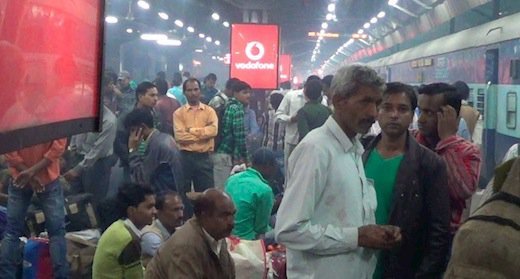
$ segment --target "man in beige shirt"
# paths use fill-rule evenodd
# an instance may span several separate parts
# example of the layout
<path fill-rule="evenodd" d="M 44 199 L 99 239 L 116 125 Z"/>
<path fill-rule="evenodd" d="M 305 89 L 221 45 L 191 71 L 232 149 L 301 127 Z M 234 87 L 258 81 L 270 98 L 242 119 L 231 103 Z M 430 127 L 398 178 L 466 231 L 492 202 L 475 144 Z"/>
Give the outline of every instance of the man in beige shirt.
<path fill-rule="evenodd" d="M 202 192 L 207 189 L 214 186 L 213 173 L 213 164 L 210 155 L 214 150 L 214 139 L 217 134 L 218 128 L 218 119 L 215 110 L 207 105 L 201 103 L 200 81 L 194 78 L 189 78 L 183 84 L 183 92 L 189 102 L 174 112 L 173 116 L 174 120 L 174 130 L 175 138 L 181 150 L 181 157 L 184 173 L 184 179 L 183 188 L 179 190 L 184 198 L 186 192 L 190 192 L 193 184 L 195 192 Z M 192 216 L 192 210 L 190 204 L 185 201 L 186 206 L 185 215 L 187 219 Z"/>

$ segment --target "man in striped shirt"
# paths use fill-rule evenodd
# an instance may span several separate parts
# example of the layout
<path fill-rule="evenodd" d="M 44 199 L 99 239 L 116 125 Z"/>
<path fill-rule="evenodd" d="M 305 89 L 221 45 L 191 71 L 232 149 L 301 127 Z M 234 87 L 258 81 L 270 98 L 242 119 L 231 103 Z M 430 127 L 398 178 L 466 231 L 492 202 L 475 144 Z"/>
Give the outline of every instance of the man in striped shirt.
<path fill-rule="evenodd" d="M 419 88 L 418 106 L 420 110 L 418 122 L 419 132 L 415 134 L 417 141 L 435 152 L 444 159 L 447 166 L 449 192 L 451 207 L 451 231 L 453 236 L 462 222 L 462 214 L 466 204 L 466 200 L 471 197 L 476 190 L 480 171 L 481 157 L 479 149 L 473 144 L 457 135 L 461 100 L 456 92 L 456 88 L 445 83 L 433 83 Z"/>

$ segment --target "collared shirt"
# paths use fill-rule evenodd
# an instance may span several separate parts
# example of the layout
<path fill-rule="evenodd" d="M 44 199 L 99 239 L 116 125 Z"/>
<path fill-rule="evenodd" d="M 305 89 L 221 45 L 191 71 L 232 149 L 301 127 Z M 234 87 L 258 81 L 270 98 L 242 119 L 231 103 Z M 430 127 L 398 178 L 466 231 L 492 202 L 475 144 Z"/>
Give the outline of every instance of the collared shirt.
<path fill-rule="evenodd" d="M 447 167 L 448 179 L 448 185 L 452 215 L 451 218 L 451 231 L 453 235 L 461 224 L 463 211 L 466 206 L 465 201 L 471 197 L 476 190 L 478 185 L 478 180 L 480 172 L 481 156 L 478 147 L 466 140 L 456 135 L 451 136 L 440 141 L 433 147 L 429 144 L 424 136 L 419 131 L 414 131 L 416 139 L 419 143 L 431 149 L 444 159 Z"/>
<path fill-rule="evenodd" d="M 141 239 L 141 243 L 142 253 L 153 257 L 159 248 L 162 243 L 168 239 L 171 235 L 167 229 L 162 224 L 159 219 L 155 219 L 151 226 L 155 226 L 159 231 L 161 235 L 160 236 L 155 233 L 147 228 L 143 229 L 143 233 Z"/>
<path fill-rule="evenodd" d="M 65 139 L 54 140 L 50 142 L 39 144 L 16 151 L 5 154 L 5 158 L 10 167 L 10 172 L 14 179 L 18 178 L 19 171 L 14 167 L 19 164 L 23 164 L 28 167 L 32 167 L 33 166 L 44 158 L 46 158 L 52 162 L 47 167 L 36 173 L 35 177 L 39 179 L 39 182 L 43 185 L 47 185 L 57 179 L 60 174 L 60 168 L 59 159 L 64 152 L 67 141 L 66 137 Z"/>
<path fill-rule="evenodd" d="M 200 103 L 198 107 L 193 107 L 188 104 L 175 111 L 173 115 L 174 119 L 174 133 L 180 149 L 193 152 L 210 152 L 214 150 L 214 139 L 218 131 L 218 119 L 215 110 L 207 105 Z"/>
<path fill-rule="evenodd" d="M 215 240 L 201 225 L 202 230 L 204 233 L 204 235 L 208 242 L 212 251 L 216 254 L 217 257 L 220 257 L 221 246 L 222 244 L 222 240 Z"/>
<path fill-rule="evenodd" d="M 322 104 L 317 100 L 315 101 L 308 101 L 297 113 L 298 117 L 297 124 L 299 136 L 299 140 L 303 139 L 303 138 L 307 133 L 316 128 L 322 126 L 331 114 L 332 112 L 329 107 Z"/>
<path fill-rule="evenodd" d="M 244 105 L 234 98 L 232 98 L 229 103 L 224 113 L 223 122 L 223 127 L 222 140 L 218 148 L 218 153 L 223 153 L 231 155 L 234 160 L 240 160 L 247 161 L 248 155 L 246 145 L 246 134 L 244 120 L 245 122 L 245 110 Z"/>
<path fill-rule="evenodd" d="M 375 211 L 377 204 L 375 189 L 366 179 L 362 160 L 363 148 L 357 135 L 353 140 L 349 139 L 334 119 L 330 116 L 324 125 L 310 132 L 297 146 L 289 159 L 288 176 L 288 183 L 285 194 L 278 212 L 275 230 L 276 239 L 287 247 L 287 278 L 342 278 L 371 279 L 376 265 L 375 250 L 358 247 L 358 227 L 375 223 Z"/>
<path fill-rule="evenodd" d="M 107 157 L 113 154 L 113 147 L 116 136 L 117 128 L 117 121 L 116 117 L 108 107 L 103 106 L 103 113 L 102 130 L 98 133 L 91 132 L 73 136 L 71 140 L 71 147 L 75 148 L 77 152 L 84 155 L 84 159 L 73 169 L 80 172 L 86 168 L 92 167 L 99 159 Z"/>
<path fill-rule="evenodd" d="M 277 120 L 286 123 L 285 140 L 286 143 L 297 145 L 299 141 L 298 127 L 297 122 L 290 122 L 290 119 L 297 114 L 298 110 L 302 108 L 306 102 L 303 92 L 303 88 L 299 90 L 292 90 L 286 93 L 279 107 L 276 112 Z M 322 104 L 327 105 L 327 101 L 322 97 Z"/>
<path fill-rule="evenodd" d="M 242 239 L 251 240 L 256 239 L 258 235 L 264 234 L 270 230 L 269 223 L 274 202 L 274 195 L 272 190 L 268 183 L 258 171 L 253 168 L 248 169 L 232 176 L 226 181 L 225 191 L 228 193 L 236 207 L 235 222 L 235 226 L 233 230 L 233 235 L 237 236 Z"/>

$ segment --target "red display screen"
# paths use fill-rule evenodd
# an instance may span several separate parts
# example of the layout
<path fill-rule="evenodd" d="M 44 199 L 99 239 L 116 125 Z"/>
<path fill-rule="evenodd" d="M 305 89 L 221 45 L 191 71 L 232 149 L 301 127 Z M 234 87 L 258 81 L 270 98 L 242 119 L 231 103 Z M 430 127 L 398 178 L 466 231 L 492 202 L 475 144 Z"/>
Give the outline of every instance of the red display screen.
<path fill-rule="evenodd" d="M 292 80 L 291 79 L 291 72 L 292 56 L 290 55 L 282 54 L 284 55 L 280 55 L 279 72 L 279 81 L 280 83 L 284 82 Z"/>
<path fill-rule="evenodd" d="M 73 134 L 97 129 L 99 124 L 100 98 L 100 81 L 104 0 L 75 0 L 71 1 L 53 0 L 0 0 L 0 87 L 3 91 L 0 95 L 0 153 Z"/>
<path fill-rule="evenodd" d="M 232 24 L 231 33 L 231 41 L 230 76 L 244 81 L 251 85 L 253 89 L 274 89 L 278 87 L 279 32 L 279 27 L 276 25 L 250 24 Z"/>

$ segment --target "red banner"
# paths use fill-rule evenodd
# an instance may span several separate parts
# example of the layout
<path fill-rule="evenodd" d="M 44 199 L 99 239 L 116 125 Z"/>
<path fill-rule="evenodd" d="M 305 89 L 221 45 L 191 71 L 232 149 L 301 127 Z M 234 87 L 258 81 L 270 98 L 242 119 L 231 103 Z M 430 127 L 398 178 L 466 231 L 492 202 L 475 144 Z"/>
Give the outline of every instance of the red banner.
<path fill-rule="evenodd" d="M 4 16 L 0 21 L 0 85 L 1 90 L 0 99 L 0 152 L 12 149 L 6 145 L 13 145 L 17 148 L 69 134 L 95 129 L 98 121 L 100 104 L 99 91 L 102 46 L 103 0 L 76 0 L 72 5 L 69 1 L 51 0 L 8 0 L 0 2 L 0 14 Z M 50 124 L 55 125 L 46 130 L 40 128 Z M 67 122 L 66 128 L 55 124 Z M 74 119 L 82 122 L 74 126 Z M 23 135 L 15 132 L 23 131 Z"/>
<path fill-rule="evenodd" d="M 280 55 L 279 72 L 279 81 L 280 83 L 288 81 L 291 81 L 292 76 L 292 70 L 291 66 L 292 62 L 292 56 L 290 55 L 282 54 L 284 55 Z"/>
<path fill-rule="evenodd" d="M 275 25 L 249 24 L 232 24 L 231 33 L 231 40 L 230 77 L 234 77 L 249 83 L 253 89 L 274 89 L 278 87 L 279 42 L 279 27 Z"/>

